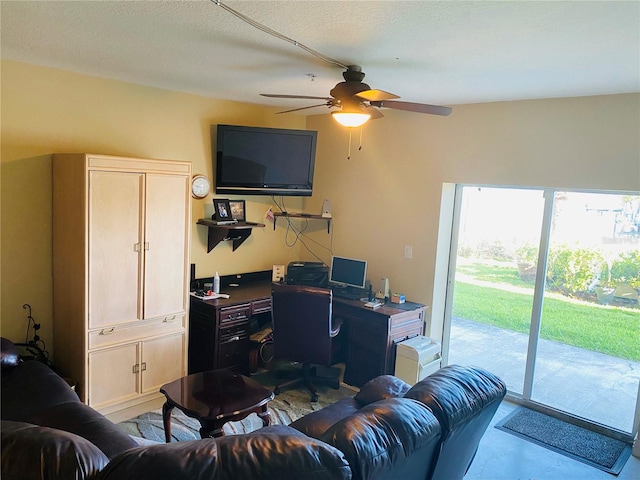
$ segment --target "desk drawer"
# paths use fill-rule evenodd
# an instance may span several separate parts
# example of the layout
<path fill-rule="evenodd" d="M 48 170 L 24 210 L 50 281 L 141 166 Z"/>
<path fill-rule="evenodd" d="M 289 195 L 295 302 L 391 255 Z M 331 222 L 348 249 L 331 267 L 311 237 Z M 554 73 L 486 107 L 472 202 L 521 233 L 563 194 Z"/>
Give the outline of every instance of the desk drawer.
<path fill-rule="evenodd" d="M 263 299 L 258 301 L 252 302 L 252 315 L 256 315 L 269 312 L 271 311 L 271 298 L 266 298 L 268 299 Z"/>
<path fill-rule="evenodd" d="M 226 324 L 242 322 L 248 322 L 250 316 L 251 308 L 250 304 L 242 304 L 220 309 L 220 328 L 223 328 Z"/>
<path fill-rule="evenodd" d="M 221 369 L 231 369 L 240 373 L 247 374 L 249 361 L 249 337 L 248 324 L 244 325 L 236 325 L 229 328 L 221 329 L 220 333 L 218 353 L 216 368 Z"/>

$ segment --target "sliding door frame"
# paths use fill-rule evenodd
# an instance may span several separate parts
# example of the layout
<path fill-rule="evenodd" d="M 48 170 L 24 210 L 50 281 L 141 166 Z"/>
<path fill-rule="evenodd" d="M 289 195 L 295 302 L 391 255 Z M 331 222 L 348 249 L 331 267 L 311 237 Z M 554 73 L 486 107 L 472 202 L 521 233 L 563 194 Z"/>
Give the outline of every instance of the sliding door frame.
<path fill-rule="evenodd" d="M 555 193 L 559 191 L 623 195 L 638 195 L 638 192 L 628 192 L 558 188 L 525 187 L 517 186 L 466 184 L 455 184 L 454 189 L 453 209 L 450 219 L 450 239 L 447 245 L 438 244 L 438 254 L 444 254 L 447 250 L 449 257 L 446 272 L 446 287 L 443 302 L 442 365 L 449 365 L 449 349 L 451 341 L 451 330 L 454 290 L 460 227 L 460 222 L 463 199 L 463 188 L 470 187 L 504 189 L 517 189 L 543 192 L 544 200 L 544 210 L 541 228 L 533 303 L 525 367 L 523 390 L 522 395 L 508 390 L 506 398 L 513 402 L 557 417 L 568 422 L 606 434 L 624 441 L 632 442 L 639 431 L 640 423 L 640 382 L 636 399 L 636 406 L 631 433 L 619 430 L 554 408 L 532 400 L 535 369 L 542 321 L 549 247 L 551 235 Z M 436 286 L 444 273 L 436 271 Z M 440 302 L 434 296 L 434 307 Z M 443 218 L 441 214 L 441 228 Z"/>

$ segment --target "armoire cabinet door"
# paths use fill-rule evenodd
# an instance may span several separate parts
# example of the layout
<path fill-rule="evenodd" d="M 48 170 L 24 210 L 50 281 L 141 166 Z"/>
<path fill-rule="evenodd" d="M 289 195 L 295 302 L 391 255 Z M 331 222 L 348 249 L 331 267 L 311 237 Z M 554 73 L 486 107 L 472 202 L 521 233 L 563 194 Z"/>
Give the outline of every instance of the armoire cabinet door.
<path fill-rule="evenodd" d="M 89 224 L 88 228 L 89 254 L 89 283 L 88 287 L 89 307 L 89 329 L 133 321 L 141 318 L 140 276 L 142 256 L 140 252 L 143 222 L 141 209 L 144 175 L 137 173 L 128 173 L 94 171 L 90 173 L 89 194 Z"/>
<path fill-rule="evenodd" d="M 142 393 L 157 392 L 163 384 L 168 383 L 181 377 L 184 375 L 184 332 L 181 333 L 144 341 L 142 344 L 142 359 L 143 361 L 141 369 L 142 381 Z"/>
<path fill-rule="evenodd" d="M 135 398 L 139 395 L 139 369 L 138 365 L 139 353 L 139 343 L 136 342 L 90 353 L 89 358 L 89 405 L 96 408 L 113 403 L 124 401 Z"/>
<path fill-rule="evenodd" d="M 189 261 L 186 257 L 188 229 L 187 221 L 188 215 L 188 198 L 189 180 L 187 176 L 173 176 L 157 174 L 146 174 L 145 249 L 144 317 L 148 318 L 185 311 L 186 265 Z"/>

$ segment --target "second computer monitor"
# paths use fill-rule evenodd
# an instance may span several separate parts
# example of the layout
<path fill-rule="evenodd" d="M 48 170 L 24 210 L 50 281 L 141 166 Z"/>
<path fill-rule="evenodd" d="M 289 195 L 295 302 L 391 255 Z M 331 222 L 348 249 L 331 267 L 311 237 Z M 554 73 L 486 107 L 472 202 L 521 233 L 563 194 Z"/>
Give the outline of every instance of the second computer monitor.
<path fill-rule="evenodd" d="M 332 257 L 330 276 L 329 280 L 330 284 L 344 286 L 348 286 L 360 288 L 365 288 L 366 279 L 367 261 L 337 256 Z"/>

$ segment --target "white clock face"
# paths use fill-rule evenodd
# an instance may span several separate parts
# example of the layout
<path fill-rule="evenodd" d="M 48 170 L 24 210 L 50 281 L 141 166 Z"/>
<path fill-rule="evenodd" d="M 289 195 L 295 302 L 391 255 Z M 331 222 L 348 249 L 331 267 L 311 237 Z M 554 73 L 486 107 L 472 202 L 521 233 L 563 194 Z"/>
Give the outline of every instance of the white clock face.
<path fill-rule="evenodd" d="M 210 189 L 210 182 L 205 176 L 199 175 L 193 178 L 192 183 L 192 195 L 196 198 L 202 198 L 206 197 L 209 193 Z"/>

